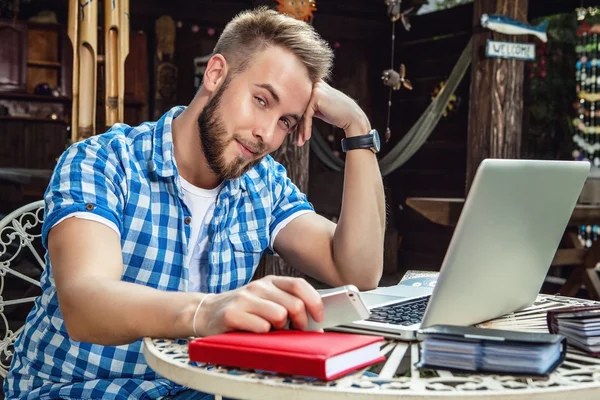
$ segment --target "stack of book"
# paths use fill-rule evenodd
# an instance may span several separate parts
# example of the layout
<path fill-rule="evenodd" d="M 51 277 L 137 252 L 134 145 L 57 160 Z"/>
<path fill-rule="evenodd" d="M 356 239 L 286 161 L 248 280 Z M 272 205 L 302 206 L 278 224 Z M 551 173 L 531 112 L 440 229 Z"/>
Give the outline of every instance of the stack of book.
<path fill-rule="evenodd" d="M 424 336 L 421 348 L 421 359 L 417 367 L 422 368 L 447 369 L 454 371 L 463 371 L 487 373 L 502 373 L 514 375 L 548 375 L 564 360 L 566 353 L 566 341 L 563 336 L 544 333 L 516 332 L 514 331 L 445 325 L 437 325 L 419 331 Z"/>
<path fill-rule="evenodd" d="M 580 306 L 556 309 L 547 311 L 547 321 L 549 332 L 564 335 L 567 339 L 568 344 L 582 349 L 596 357 L 600 356 L 600 305 L 592 306 Z"/>

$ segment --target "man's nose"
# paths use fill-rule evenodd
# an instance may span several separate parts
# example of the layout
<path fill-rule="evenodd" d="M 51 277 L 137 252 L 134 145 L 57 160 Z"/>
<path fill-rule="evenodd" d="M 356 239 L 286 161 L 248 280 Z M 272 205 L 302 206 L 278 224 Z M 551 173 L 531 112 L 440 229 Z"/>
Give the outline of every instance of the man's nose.
<path fill-rule="evenodd" d="M 274 124 L 266 124 L 259 126 L 255 127 L 253 131 L 253 136 L 255 137 L 267 146 L 271 144 L 274 136 L 276 125 Z"/>

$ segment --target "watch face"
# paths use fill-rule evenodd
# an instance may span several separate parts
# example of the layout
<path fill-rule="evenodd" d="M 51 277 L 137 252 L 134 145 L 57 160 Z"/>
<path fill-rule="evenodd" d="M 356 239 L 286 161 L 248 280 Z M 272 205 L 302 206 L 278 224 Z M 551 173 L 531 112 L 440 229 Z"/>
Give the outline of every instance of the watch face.
<path fill-rule="evenodd" d="M 375 130 L 372 131 L 373 141 L 373 146 L 375 151 L 378 152 L 380 151 L 380 138 L 378 132 Z"/>

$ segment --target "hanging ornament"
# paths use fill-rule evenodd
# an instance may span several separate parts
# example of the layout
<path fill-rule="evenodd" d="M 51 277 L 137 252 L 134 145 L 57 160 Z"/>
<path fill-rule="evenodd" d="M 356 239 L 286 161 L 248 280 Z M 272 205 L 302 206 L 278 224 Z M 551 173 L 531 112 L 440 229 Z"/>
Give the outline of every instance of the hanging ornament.
<path fill-rule="evenodd" d="M 314 17 L 313 12 L 317 10 L 315 0 L 277 0 L 278 5 L 277 9 L 279 13 L 289 15 L 297 19 L 302 20 L 311 24 Z"/>
<path fill-rule="evenodd" d="M 401 0 L 385 0 L 385 4 L 387 7 L 387 12 L 388 16 L 392 22 L 393 22 L 397 21 L 400 17 L 401 13 L 400 11 L 401 5 Z"/>
<path fill-rule="evenodd" d="M 412 91 L 413 87 L 410 81 L 405 77 L 406 73 L 406 68 L 404 64 L 401 64 L 399 68 L 399 72 L 390 69 L 383 71 L 382 78 L 384 85 L 391 87 L 394 90 L 399 90 L 402 86 Z"/>
<path fill-rule="evenodd" d="M 399 20 L 401 21 L 406 31 L 410 31 L 411 25 L 408 19 L 408 15 L 409 15 L 414 11 L 414 7 L 411 7 L 405 11 L 401 11 L 402 0 L 385 0 L 385 4 L 387 7 L 387 14 L 391 21 L 395 22 Z"/>
<path fill-rule="evenodd" d="M 387 7 L 387 14 L 392 23 L 390 68 L 383 71 L 382 78 L 384 85 L 389 86 L 388 97 L 387 121 L 386 123 L 385 142 L 388 142 L 391 136 L 390 122 L 392 101 L 392 90 L 399 90 L 402 86 L 412 91 L 412 83 L 405 77 L 406 71 L 406 67 L 401 63 L 398 73 L 394 69 L 395 64 L 394 60 L 395 38 L 395 23 L 400 19 L 406 31 L 410 30 L 411 26 L 408 20 L 408 15 L 416 9 L 412 7 L 404 11 L 401 11 L 402 0 L 384 0 Z"/>

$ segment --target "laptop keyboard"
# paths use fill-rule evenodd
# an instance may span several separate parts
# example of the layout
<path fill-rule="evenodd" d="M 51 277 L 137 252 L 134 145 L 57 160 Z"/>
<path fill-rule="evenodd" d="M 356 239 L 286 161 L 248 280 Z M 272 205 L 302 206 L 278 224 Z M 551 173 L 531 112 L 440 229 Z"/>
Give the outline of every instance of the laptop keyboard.
<path fill-rule="evenodd" d="M 429 296 L 408 302 L 397 303 L 375 308 L 371 310 L 371 316 L 366 320 L 369 321 L 407 326 L 421 322 L 423 316 L 429 300 L 431 296 Z"/>

